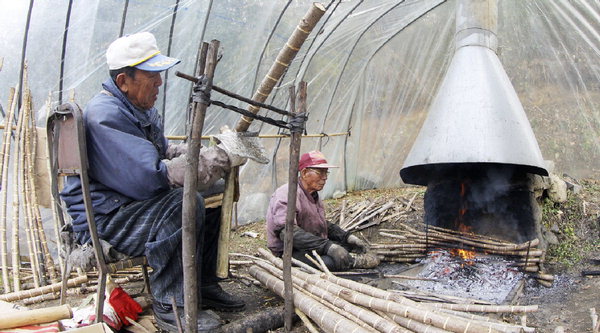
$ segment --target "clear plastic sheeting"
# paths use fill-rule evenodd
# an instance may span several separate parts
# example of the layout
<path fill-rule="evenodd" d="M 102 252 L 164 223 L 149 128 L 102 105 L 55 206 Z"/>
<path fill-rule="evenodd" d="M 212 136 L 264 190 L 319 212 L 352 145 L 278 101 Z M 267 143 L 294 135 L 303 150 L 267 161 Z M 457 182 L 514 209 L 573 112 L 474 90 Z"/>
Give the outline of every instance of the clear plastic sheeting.
<path fill-rule="evenodd" d="M 332 171 L 322 195 L 329 197 L 336 191 L 401 187 L 399 171 L 424 119 L 453 53 L 455 25 L 455 0 L 327 0 L 322 3 L 327 10 L 266 102 L 289 111 L 289 87 L 303 80 L 308 82 L 308 122 L 301 152 L 318 149 L 324 152 L 330 162 L 341 167 Z M 0 76 L 0 105 L 7 110 L 9 88 L 19 85 L 24 58 L 28 66 L 29 83 L 39 124 L 43 124 L 47 107 L 73 99 L 82 106 L 100 90 L 100 84 L 107 76 L 105 53 L 107 45 L 121 34 L 149 31 L 155 34 L 162 52 L 183 61 L 173 69 L 189 74 L 194 74 L 199 45 L 202 41 L 219 40 L 222 57 L 217 67 L 214 84 L 247 97 L 252 95 L 300 20 L 312 5 L 312 0 L 222 0 L 218 1 L 182 0 L 129 1 L 125 0 L 49 1 L 20 1 L 0 0 L 0 55 L 4 60 Z M 554 162 L 556 172 L 578 178 L 600 176 L 600 5 L 597 1 L 575 0 L 498 0 L 498 55 L 524 107 L 545 159 Z M 251 161 L 240 168 L 241 193 L 238 212 L 241 223 L 263 219 L 270 195 L 279 186 L 288 181 L 289 138 L 261 138 L 271 162 L 265 166 Z M 163 113 L 167 135 L 185 135 L 191 83 L 175 76 L 173 70 L 164 74 L 165 82 L 156 106 Z M 222 125 L 234 128 L 241 115 L 212 105 L 207 111 L 204 134 L 216 134 Z M 287 133 L 255 120 L 249 130 L 265 135 Z M 213 91 L 212 98 L 244 109 L 247 105 Z M 280 120 L 280 115 L 262 110 L 260 114 Z"/>

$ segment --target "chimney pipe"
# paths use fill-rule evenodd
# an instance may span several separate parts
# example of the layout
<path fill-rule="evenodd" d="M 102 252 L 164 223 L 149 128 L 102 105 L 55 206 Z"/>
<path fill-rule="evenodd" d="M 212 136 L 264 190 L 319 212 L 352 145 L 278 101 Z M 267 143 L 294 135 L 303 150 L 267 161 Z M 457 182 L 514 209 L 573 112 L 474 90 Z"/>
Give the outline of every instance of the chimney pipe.
<path fill-rule="evenodd" d="M 521 171 L 535 174 L 548 175 L 542 155 L 522 105 L 497 55 L 497 0 L 457 0 L 456 17 L 455 52 L 445 77 L 430 108 L 429 113 L 412 148 L 405 161 L 400 173 L 402 180 L 409 184 L 427 185 L 431 180 L 457 170 L 465 170 L 482 165 L 491 165 L 512 166 Z"/>

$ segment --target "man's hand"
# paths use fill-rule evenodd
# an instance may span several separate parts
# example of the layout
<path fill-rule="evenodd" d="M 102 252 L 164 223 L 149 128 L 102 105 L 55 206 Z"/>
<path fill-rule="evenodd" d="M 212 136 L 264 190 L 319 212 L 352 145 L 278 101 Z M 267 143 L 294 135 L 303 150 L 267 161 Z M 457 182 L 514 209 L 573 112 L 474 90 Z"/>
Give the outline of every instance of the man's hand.
<path fill-rule="evenodd" d="M 347 250 L 343 247 L 337 244 L 331 244 L 326 253 L 326 255 L 330 256 L 333 260 L 337 270 L 344 270 L 350 267 L 350 256 Z"/>
<path fill-rule="evenodd" d="M 347 243 L 359 249 L 361 253 L 365 253 L 369 250 L 369 246 L 367 243 L 356 236 L 352 235 L 350 235 L 347 239 Z"/>

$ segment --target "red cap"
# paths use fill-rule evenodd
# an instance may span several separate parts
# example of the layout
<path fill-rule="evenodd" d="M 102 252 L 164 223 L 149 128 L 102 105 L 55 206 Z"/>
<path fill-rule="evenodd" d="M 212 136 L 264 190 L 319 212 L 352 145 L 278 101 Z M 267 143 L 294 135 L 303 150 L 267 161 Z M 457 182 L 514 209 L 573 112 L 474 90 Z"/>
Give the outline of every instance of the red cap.
<path fill-rule="evenodd" d="M 328 163 L 323 154 L 319 151 L 310 151 L 310 152 L 303 154 L 300 159 L 299 164 L 299 170 L 302 170 L 306 168 L 337 168 L 337 166 L 329 164 Z"/>

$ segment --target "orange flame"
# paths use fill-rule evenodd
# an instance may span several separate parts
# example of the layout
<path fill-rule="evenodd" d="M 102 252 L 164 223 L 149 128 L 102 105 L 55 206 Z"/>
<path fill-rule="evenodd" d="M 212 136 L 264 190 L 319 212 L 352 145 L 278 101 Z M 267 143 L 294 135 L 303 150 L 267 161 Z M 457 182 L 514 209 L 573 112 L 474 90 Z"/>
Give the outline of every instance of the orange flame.
<path fill-rule="evenodd" d="M 471 260 L 475 259 L 476 256 L 476 252 L 463 249 L 453 249 L 449 252 L 453 255 L 458 256 L 464 260 L 468 262 L 469 265 L 474 264 Z"/>

